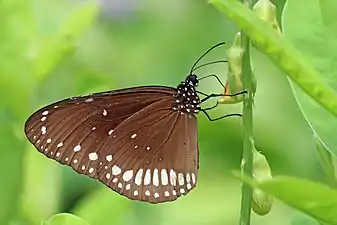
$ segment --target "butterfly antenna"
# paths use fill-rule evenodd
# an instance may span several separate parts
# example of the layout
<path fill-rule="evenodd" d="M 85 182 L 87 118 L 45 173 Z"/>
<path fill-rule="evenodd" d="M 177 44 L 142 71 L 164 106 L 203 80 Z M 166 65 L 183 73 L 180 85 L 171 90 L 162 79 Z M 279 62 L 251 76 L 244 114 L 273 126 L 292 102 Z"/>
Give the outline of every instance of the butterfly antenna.
<path fill-rule="evenodd" d="M 220 63 L 224 63 L 229 61 L 225 60 L 218 60 L 216 61 L 212 61 L 201 65 L 194 68 L 191 72 L 193 72 L 197 70 L 202 67 L 213 64 Z"/>
<path fill-rule="evenodd" d="M 213 46 L 209 49 L 203 54 L 199 57 L 193 65 L 190 71 L 190 75 L 192 73 L 195 67 L 200 60 L 211 51 L 216 48 L 220 46 L 225 44 L 225 42 L 221 42 Z"/>

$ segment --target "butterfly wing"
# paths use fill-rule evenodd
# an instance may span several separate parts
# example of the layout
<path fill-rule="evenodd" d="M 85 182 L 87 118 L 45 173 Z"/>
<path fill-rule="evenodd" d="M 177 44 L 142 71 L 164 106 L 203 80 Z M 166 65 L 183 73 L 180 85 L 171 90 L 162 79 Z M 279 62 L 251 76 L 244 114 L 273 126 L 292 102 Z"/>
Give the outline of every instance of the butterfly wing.
<path fill-rule="evenodd" d="M 164 98 L 170 99 L 175 92 L 175 89 L 167 87 L 155 86 L 150 87 L 141 87 L 125 89 L 115 91 L 99 93 L 81 97 L 63 100 L 45 107 L 34 113 L 25 123 L 25 133 L 30 142 L 42 153 L 48 157 L 52 158 L 61 163 L 69 165 L 75 169 L 79 173 L 87 174 L 93 178 L 95 174 L 90 169 L 79 163 L 88 161 L 97 158 L 95 154 L 89 155 L 90 151 L 100 149 L 117 125 L 130 116 L 147 106 Z"/>
<path fill-rule="evenodd" d="M 112 135 L 107 139 L 102 148 L 97 151 L 98 161 L 103 163 L 97 172 L 99 179 L 106 185 L 117 192 L 129 198 L 148 202 L 157 203 L 176 200 L 180 195 L 186 195 L 196 184 L 198 169 L 197 121 L 194 115 L 185 114 L 172 110 L 170 99 L 163 99 L 148 106 L 125 120 L 117 126 Z"/>

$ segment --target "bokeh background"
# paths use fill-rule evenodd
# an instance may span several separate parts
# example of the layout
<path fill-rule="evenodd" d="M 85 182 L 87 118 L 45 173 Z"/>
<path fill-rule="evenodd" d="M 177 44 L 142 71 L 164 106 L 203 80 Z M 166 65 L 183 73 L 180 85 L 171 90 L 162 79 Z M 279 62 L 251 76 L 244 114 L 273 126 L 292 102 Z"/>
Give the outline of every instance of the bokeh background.
<path fill-rule="evenodd" d="M 242 127 L 239 118 L 232 118 L 210 123 L 203 114 L 198 115 L 200 156 L 199 182 L 197 187 L 188 195 L 172 203 L 153 205 L 131 201 L 109 190 L 99 182 L 83 176 L 47 158 L 34 149 L 25 138 L 23 131 L 24 122 L 34 111 L 45 105 L 67 97 L 120 88 L 142 85 L 158 85 L 176 86 L 184 79 L 195 60 L 208 48 L 222 40 L 229 44 L 207 55 L 204 61 L 223 59 L 238 28 L 222 14 L 204 1 L 184 0 L 161 1 L 149 0 L 101 0 L 97 18 L 84 29 L 68 22 L 85 1 L 73 0 L 36 0 L 18 1 L 2 0 L 0 4 L 0 95 L 0 216 L 1 224 L 25 225 L 38 224 L 55 213 L 70 212 L 85 219 L 92 224 L 107 225 L 121 224 L 160 225 L 176 224 L 197 225 L 237 224 L 239 219 L 240 197 L 240 182 L 232 176 L 231 171 L 240 169 L 242 153 Z M 289 175 L 325 182 L 322 169 L 319 163 L 312 134 L 297 105 L 285 75 L 267 58 L 253 49 L 252 54 L 253 66 L 257 81 L 254 115 L 254 134 L 257 148 L 264 153 L 268 160 L 274 175 Z M 296 220 L 307 224 L 310 219 L 276 200 L 272 211 L 263 218 L 252 213 L 252 225 L 271 224 L 275 225 L 294 224 Z M 201 69 L 198 73 L 199 77 L 213 73 L 217 73 L 222 80 L 226 80 L 226 65 L 215 65 Z M 207 79 L 201 82 L 199 90 L 206 92 L 223 92 L 222 88 L 215 80 Z M 211 113 L 214 117 L 233 112 L 241 112 L 242 106 L 238 105 L 221 105 Z M 79 24 L 87 19 L 85 12 Z M 278 1 L 281 7 L 285 1 Z M 71 35 L 72 31 L 79 35 Z"/>

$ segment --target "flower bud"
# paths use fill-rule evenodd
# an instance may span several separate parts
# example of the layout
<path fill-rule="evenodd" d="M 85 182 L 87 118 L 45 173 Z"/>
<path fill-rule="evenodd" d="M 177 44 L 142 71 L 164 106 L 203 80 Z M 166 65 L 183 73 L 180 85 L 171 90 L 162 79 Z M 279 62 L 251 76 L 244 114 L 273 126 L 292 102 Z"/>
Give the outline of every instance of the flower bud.
<path fill-rule="evenodd" d="M 261 153 L 257 151 L 254 146 L 253 153 L 253 178 L 258 182 L 260 182 L 273 179 L 272 178 L 271 170 L 270 168 L 267 160 L 265 156 Z M 267 194 L 261 190 L 257 188 L 253 188 L 252 203 L 252 208 L 255 213 L 259 215 L 265 215 L 270 212 L 273 202 L 273 197 Z"/>
<path fill-rule="evenodd" d="M 237 93 L 243 91 L 242 78 L 242 63 L 243 53 L 244 51 L 241 45 L 241 36 L 240 32 L 238 33 L 237 33 L 234 39 L 232 46 L 227 50 L 226 55 L 228 62 L 228 75 L 227 80 L 225 86 L 224 94 L 229 95 Z M 231 104 L 238 103 L 243 101 L 243 95 L 233 96 L 235 97 L 228 96 L 224 96 L 220 98 L 218 102 L 222 104 Z"/>
<path fill-rule="evenodd" d="M 281 34 L 281 31 L 276 18 L 276 6 L 269 0 L 258 0 L 256 4 L 254 5 L 253 10 L 261 19 L 271 25 L 274 30 L 277 34 Z"/>

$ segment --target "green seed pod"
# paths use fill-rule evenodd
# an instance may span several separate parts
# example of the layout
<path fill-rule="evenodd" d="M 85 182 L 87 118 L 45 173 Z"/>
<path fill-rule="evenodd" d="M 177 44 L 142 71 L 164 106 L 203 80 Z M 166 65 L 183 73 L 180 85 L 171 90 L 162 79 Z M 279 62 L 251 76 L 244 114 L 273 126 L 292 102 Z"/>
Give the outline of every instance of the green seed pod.
<path fill-rule="evenodd" d="M 227 80 L 225 86 L 224 94 L 234 94 L 242 91 L 243 90 L 242 79 L 242 65 L 243 49 L 241 46 L 241 37 L 240 33 L 241 32 L 237 33 L 234 39 L 232 46 L 227 50 L 226 55 L 228 62 L 228 75 Z M 239 95 L 234 97 L 226 96 L 221 97 L 218 102 L 221 104 L 232 104 L 239 103 L 243 101 L 243 95 Z"/>
<path fill-rule="evenodd" d="M 267 160 L 265 156 L 259 152 L 254 147 L 253 152 L 253 176 L 255 180 L 259 182 L 269 180 L 273 179 L 272 178 L 271 170 L 270 168 Z M 273 197 L 265 193 L 261 190 L 257 188 L 255 188 L 254 190 L 253 188 L 252 204 L 252 208 L 255 213 L 259 215 L 265 215 L 269 213 L 272 207 L 273 201 Z"/>
<path fill-rule="evenodd" d="M 269 0 L 260 0 L 254 5 L 253 10 L 261 19 L 271 25 L 275 32 L 281 35 L 281 31 L 277 21 L 276 18 L 276 6 Z"/>

